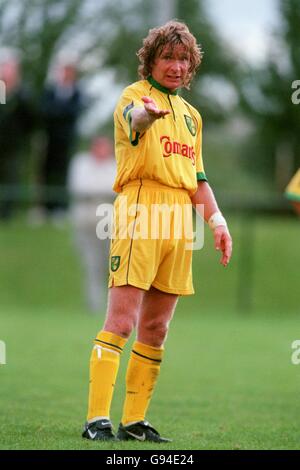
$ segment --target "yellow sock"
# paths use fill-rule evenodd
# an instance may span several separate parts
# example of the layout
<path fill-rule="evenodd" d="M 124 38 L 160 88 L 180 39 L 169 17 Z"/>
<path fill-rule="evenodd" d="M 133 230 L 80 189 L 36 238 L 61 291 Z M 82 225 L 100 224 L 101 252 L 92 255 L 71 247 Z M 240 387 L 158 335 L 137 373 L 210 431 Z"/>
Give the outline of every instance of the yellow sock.
<path fill-rule="evenodd" d="M 163 348 L 157 348 L 135 341 L 131 354 L 127 370 L 126 379 L 126 396 L 123 410 L 122 423 L 124 425 L 132 422 L 144 420 L 160 370 L 160 365 L 163 354 Z"/>
<path fill-rule="evenodd" d="M 95 340 L 95 345 L 92 352 L 90 362 L 90 377 L 89 400 L 87 421 L 90 421 L 99 418 L 109 418 L 110 410 L 114 387 L 120 361 L 120 355 L 127 340 L 115 334 L 105 331 L 100 331 Z"/>

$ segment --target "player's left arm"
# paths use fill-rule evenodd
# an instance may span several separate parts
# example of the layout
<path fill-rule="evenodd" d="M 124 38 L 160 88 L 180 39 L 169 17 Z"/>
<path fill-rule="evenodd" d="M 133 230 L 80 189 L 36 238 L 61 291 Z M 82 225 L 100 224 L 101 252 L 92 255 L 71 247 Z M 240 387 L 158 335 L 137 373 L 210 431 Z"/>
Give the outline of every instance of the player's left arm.
<path fill-rule="evenodd" d="M 221 250 L 222 252 L 221 263 L 224 267 L 228 265 L 232 254 L 232 240 L 226 221 L 221 212 L 216 201 L 213 191 L 207 181 L 198 181 L 198 185 L 196 193 L 191 198 L 193 206 L 197 209 L 197 204 L 204 208 L 204 213 L 200 214 L 209 225 L 213 232 L 216 250 Z"/>

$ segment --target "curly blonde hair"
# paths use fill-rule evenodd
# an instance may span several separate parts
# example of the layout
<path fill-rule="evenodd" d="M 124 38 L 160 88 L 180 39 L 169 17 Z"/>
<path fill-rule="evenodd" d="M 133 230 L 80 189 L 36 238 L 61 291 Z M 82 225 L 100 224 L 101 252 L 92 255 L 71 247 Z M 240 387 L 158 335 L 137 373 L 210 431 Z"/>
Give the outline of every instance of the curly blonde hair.
<path fill-rule="evenodd" d="M 193 78 L 201 62 L 203 54 L 200 44 L 198 45 L 195 38 L 188 28 L 186 24 L 176 20 L 171 20 L 162 26 L 151 29 L 150 28 L 148 36 L 143 41 L 143 46 L 137 53 L 140 63 L 138 69 L 139 77 L 142 79 L 146 79 L 151 75 L 154 62 L 156 57 L 160 55 L 165 46 L 174 46 L 179 44 L 184 46 L 189 54 L 190 60 L 190 66 L 183 86 L 188 89 Z"/>

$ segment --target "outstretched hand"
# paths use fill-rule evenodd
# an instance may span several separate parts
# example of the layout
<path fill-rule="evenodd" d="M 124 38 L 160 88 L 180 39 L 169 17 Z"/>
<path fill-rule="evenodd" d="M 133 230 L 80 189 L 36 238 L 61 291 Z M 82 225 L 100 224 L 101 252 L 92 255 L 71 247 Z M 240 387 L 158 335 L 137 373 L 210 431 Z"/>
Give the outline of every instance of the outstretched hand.
<path fill-rule="evenodd" d="M 153 99 L 147 96 L 142 97 L 142 99 L 144 103 L 144 108 L 146 111 L 152 118 L 157 119 L 163 118 L 166 115 L 170 114 L 170 110 L 160 110 Z"/>
<path fill-rule="evenodd" d="M 227 266 L 231 258 L 232 252 L 232 239 L 229 232 L 227 227 L 225 226 L 217 226 L 214 231 L 215 248 L 222 251 L 222 257 L 220 261 L 221 264 L 225 267 Z"/>

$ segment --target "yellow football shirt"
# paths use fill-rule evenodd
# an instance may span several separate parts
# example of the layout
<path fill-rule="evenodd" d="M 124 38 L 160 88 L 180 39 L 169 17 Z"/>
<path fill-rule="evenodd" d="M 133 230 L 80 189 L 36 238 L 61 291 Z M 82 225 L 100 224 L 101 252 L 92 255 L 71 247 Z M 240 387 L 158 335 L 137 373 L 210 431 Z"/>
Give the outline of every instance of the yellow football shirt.
<path fill-rule="evenodd" d="M 114 186 L 115 192 L 121 192 L 123 186 L 134 180 L 145 179 L 153 180 L 170 187 L 186 189 L 191 196 L 197 189 L 197 180 L 206 180 L 202 158 L 202 122 L 201 117 L 197 110 L 176 93 L 164 88 L 151 77 L 147 79 L 136 82 L 125 88 L 114 112 L 115 132 L 115 152 L 117 164 L 117 174 Z M 140 134 L 133 131 L 131 125 L 131 111 L 137 107 L 144 107 L 142 96 L 148 96 L 154 99 L 159 109 L 168 109 L 172 112 L 164 118 L 156 120 L 148 130 Z"/>
<path fill-rule="evenodd" d="M 300 203 L 300 168 L 293 177 L 287 187 L 285 191 L 286 197 L 291 200 L 294 201 L 299 201 Z"/>

